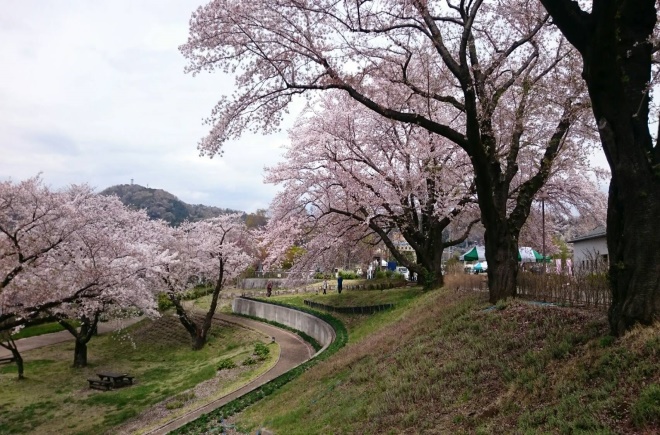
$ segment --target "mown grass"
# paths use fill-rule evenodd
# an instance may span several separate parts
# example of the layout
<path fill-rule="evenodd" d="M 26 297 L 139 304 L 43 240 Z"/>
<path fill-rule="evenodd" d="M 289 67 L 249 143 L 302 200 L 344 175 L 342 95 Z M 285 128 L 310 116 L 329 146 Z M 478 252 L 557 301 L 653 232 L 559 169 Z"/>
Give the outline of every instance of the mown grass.
<path fill-rule="evenodd" d="M 253 353 L 255 343 L 261 339 L 260 334 L 245 329 L 228 326 L 213 327 L 208 345 L 196 353 L 190 350 L 189 337 L 177 320 L 170 316 L 153 323 L 147 320 L 131 327 L 123 333 L 102 335 L 91 339 L 88 352 L 89 366 L 83 369 L 72 369 L 73 343 L 69 342 L 24 352 L 26 381 L 17 381 L 15 365 L 0 367 L 0 434 L 32 433 L 55 433 L 82 434 L 112 432 L 112 428 L 125 422 L 150 407 L 214 377 L 219 363 L 223 358 L 233 358 L 238 364 Z M 130 372 L 136 379 L 136 384 L 130 387 L 108 391 L 89 390 L 87 378 L 95 377 L 98 371 Z M 239 380 L 228 380 L 227 383 L 244 382 L 252 376 L 263 371 L 263 364 L 273 364 L 280 349 L 273 348 L 273 357 L 242 372 Z"/>
<path fill-rule="evenodd" d="M 502 303 L 490 310 L 483 295 L 444 289 L 421 294 L 401 309 L 377 314 L 352 325 L 350 343 L 327 361 L 312 368 L 277 392 L 238 415 L 234 422 L 245 431 L 263 427 L 284 434 L 364 433 L 660 433 L 660 326 L 635 330 L 618 340 L 608 336 L 605 315 L 600 312 L 531 304 L 520 301 Z"/>
<path fill-rule="evenodd" d="M 15 340 L 56 332 L 62 331 L 65 329 L 59 323 L 55 322 L 50 322 L 37 325 L 25 327 L 11 337 Z M 80 324 L 77 322 L 72 322 L 77 326 Z"/>

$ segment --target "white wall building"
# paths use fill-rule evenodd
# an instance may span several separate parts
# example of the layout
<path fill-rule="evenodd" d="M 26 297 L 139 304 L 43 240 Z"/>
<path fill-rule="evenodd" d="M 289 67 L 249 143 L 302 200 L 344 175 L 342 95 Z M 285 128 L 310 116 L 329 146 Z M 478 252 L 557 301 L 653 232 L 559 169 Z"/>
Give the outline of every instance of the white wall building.
<path fill-rule="evenodd" d="M 608 265 L 608 252 L 606 236 L 606 227 L 600 226 L 579 237 L 568 241 L 573 244 L 573 267 L 578 271 L 580 270 L 593 271 L 601 270 Z"/>

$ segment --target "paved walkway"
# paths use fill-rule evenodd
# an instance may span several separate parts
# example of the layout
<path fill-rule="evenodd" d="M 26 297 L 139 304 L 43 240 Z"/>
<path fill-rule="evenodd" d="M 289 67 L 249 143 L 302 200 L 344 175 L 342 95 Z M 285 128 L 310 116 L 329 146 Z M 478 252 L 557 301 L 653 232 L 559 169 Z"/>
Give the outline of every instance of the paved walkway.
<path fill-rule="evenodd" d="M 58 332 L 20 339 L 15 341 L 20 352 L 69 341 L 73 341 L 75 337 L 65 330 Z M 101 334 L 117 330 L 131 325 L 143 319 L 143 317 L 136 317 L 124 320 L 111 320 L 107 322 L 99 322 L 98 327 L 98 333 Z M 0 347 L 0 358 L 4 357 L 11 356 L 11 352 L 3 347 Z"/>
<path fill-rule="evenodd" d="M 273 337 L 280 346 L 280 357 L 275 366 L 255 380 L 231 393 L 204 406 L 189 412 L 147 433 L 148 434 L 165 434 L 180 427 L 189 422 L 194 420 L 253 390 L 306 361 L 312 357 L 314 353 L 313 348 L 296 334 L 265 323 L 241 317 L 219 313 L 214 316 L 214 319 L 233 323 Z"/>

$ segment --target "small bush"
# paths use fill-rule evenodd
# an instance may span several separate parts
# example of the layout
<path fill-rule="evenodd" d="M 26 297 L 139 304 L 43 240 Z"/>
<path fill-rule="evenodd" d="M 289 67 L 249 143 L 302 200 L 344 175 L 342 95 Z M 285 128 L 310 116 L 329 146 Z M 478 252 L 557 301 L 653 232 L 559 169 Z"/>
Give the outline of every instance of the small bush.
<path fill-rule="evenodd" d="M 351 271 L 340 271 L 339 274 L 342 278 L 347 279 L 357 279 L 359 278 L 357 274 L 355 272 Z"/>
<path fill-rule="evenodd" d="M 182 296 L 182 300 L 195 300 L 212 292 L 212 288 L 203 284 L 199 284 L 192 289 L 186 291 Z"/>
<path fill-rule="evenodd" d="M 170 299 L 168 297 L 166 293 L 159 293 L 158 296 L 158 310 L 162 312 L 167 310 L 173 307 L 174 306 Z"/>
<path fill-rule="evenodd" d="M 258 359 L 262 361 L 266 359 L 270 352 L 270 350 L 266 344 L 259 342 L 255 344 L 254 350 L 254 354 L 257 355 Z"/>
<path fill-rule="evenodd" d="M 377 279 L 388 279 L 392 276 L 393 272 L 389 270 L 378 270 L 377 272 L 376 270 L 375 277 Z"/>
<path fill-rule="evenodd" d="M 218 370 L 228 370 L 237 367 L 233 360 L 230 358 L 225 358 L 220 361 L 218 365 Z"/>
<path fill-rule="evenodd" d="M 251 357 L 247 357 L 242 363 L 243 366 L 248 366 L 253 365 L 257 363 L 257 360 Z"/>

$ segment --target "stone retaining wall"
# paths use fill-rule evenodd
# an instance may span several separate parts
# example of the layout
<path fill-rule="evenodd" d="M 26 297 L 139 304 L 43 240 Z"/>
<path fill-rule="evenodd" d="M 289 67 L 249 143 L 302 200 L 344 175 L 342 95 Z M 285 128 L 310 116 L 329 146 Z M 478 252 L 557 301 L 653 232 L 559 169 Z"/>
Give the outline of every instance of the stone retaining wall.
<path fill-rule="evenodd" d="M 334 329 L 327 323 L 321 319 L 307 313 L 290 308 L 245 298 L 235 298 L 232 303 L 232 310 L 236 313 L 264 319 L 277 322 L 303 332 L 312 337 L 324 347 L 316 354 L 321 352 L 334 341 L 335 337 Z"/>

